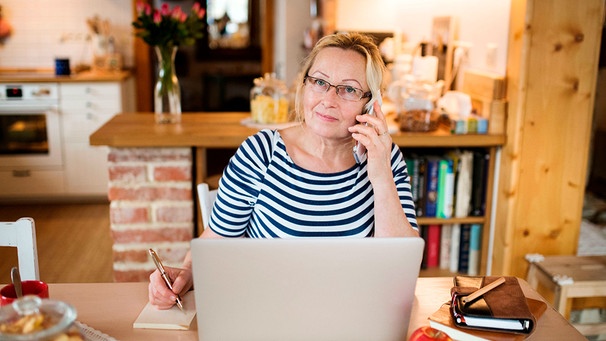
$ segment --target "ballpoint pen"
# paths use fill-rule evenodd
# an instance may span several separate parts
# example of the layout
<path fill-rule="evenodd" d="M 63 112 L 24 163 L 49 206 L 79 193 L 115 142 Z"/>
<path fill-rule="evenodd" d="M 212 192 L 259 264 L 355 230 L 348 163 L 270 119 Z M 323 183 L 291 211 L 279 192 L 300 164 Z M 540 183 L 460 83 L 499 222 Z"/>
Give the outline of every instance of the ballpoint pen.
<path fill-rule="evenodd" d="M 163 265 L 160 259 L 154 250 L 150 248 L 149 252 L 157 268 L 161 275 L 161 276 L 169 289 L 173 290 L 172 283 L 172 282 L 165 270 Z M 177 295 L 176 302 L 176 304 L 181 311 L 184 311 L 182 301 L 179 295 Z"/>

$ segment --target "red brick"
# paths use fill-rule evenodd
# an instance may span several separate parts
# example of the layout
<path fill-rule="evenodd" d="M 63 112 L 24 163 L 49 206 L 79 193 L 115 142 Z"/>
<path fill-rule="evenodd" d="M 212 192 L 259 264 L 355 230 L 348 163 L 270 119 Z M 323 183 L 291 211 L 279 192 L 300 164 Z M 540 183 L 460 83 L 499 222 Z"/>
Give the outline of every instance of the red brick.
<path fill-rule="evenodd" d="M 147 249 L 143 250 L 136 250 L 114 251 L 113 254 L 113 259 L 114 263 L 125 262 L 146 263 L 150 259 Z"/>
<path fill-rule="evenodd" d="M 110 165 L 108 168 L 110 181 L 117 181 L 140 182 L 144 182 L 147 180 L 146 171 L 146 166 L 142 165 L 136 165 L 134 166 L 117 164 L 119 165 Z"/>
<path fill-rule="evenodd" d="M 110 201 L 120 200 L 131 201 L 147 201 L 151 202 L 157 200 L 188 201 L 192 201 L 192 191 L 191 187 L 186 188 L 182 188 L 164 185 L 160 186 L 148 185 L 148 186 L 132 188 L 130 187 L 123 187 L 114 185 L 110 185 L 108 192 L 108 197 Z"/>
<path fill-rule="evenodd" d="M 132 162 L 136 161 L 141 162 L 153 162 L 176 161 L 192 161 L 191 149 L 187 148 L 111 148 L 108 157 L 108 162 L 126 162 L 124 161 Z"/>
<path fill-rule="evenodd" d="M 122 271 L 114 270 L 114 282 L 148 282 L 150 274 L 156 269 L 151 269 L 149 270 L 134 270 Z"/>
<path fill-rule="evenodd" d="M 155 250 L 161 258 L 165 264 L 173 264 L 180 267 L 190 247 L 182 247 L 178 248 L 159 248 Z"/>
<path fill-rule="evenodd" d="M 193 208 L 190 206 L 161 206 L 155 209 L 156 222 L 193 222 Z"/>
<path fill-rule="evenodd" d="M 111 234 L 115 244 L 137 243 L 150 242 L 165 242 L 186 241 L 190 241 L 193 237 L 193 226 L 188 228 L 162 228 L 146 229 L 112 230 Z"/>
<path fill-rule="evenodd" d="M 191 166 L 178 165 L 176 166 L 157 166 L 153 168 L 153 181 L 165 182 L 166 181 L 190 181 L 192 173 Z"/>
<path fill-rule="evenodd" d="M 149 211 L 147 207 L 134 207 L 126 206 L 118 207 L 110 206 L 110 222 L 113 224 L 127 224 L 142 223 L 146 223 L 150 221 Z"/>

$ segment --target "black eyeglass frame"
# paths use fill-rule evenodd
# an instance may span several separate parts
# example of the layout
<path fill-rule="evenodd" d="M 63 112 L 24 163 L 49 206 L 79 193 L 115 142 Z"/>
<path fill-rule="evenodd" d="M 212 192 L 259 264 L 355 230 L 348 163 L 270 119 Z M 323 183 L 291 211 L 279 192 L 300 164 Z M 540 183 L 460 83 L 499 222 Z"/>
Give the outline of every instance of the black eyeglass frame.
<path fill-rule="evenodd" d="M 364 98 L 369 98 L 373 95 L 370 91 L 366 92 L 364 92 L 364 90 L 348 85 L 333 85 L 324 79 L 306 75 L 303 79 L 304 84 L 309 79 L 310 79 L 314 81 L 320 81 L 325 82 L 328 86 L 328 87 L 324 93 L 326 93 L 331 89 L 329 88 L 334 87 L 338 96 L 342 99 L 341 95 L 339 95 L 339 89 L 348 87 L 359 91 L 363 93 L 362 94 L 358 101 L 362 100 Z M 345 100 L 347 100 L 348 99 L 342 98 Z"/>

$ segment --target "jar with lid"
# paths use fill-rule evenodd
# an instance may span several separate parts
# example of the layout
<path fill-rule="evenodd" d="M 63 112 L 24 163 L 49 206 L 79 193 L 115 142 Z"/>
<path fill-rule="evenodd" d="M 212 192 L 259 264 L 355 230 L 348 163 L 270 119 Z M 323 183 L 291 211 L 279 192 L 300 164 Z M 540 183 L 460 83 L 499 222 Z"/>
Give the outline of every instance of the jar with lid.
<path fill-rule="evenodd" d="M 437 129 L 439 121 L 440 113 L 436 106 L 436 102 L 441 94 L 443 86 L 443 81 L 433 82 L 429 82 L 421 80 L 413 76 L 408 76 L 391 84 L 388 90 L 389 97 L 395 104 L 398 117 L 399 126 L 401 131 L 416 132 L 429 132 Z"/>
<path fill-rule="evenodd" d="M 0 340 L 13 340 L 17 341 L 26 340 L 49 340 L 53 341 L 64 340 L 77 341 L 85 339 L 77 325 L 74 324 L 77 314 L 75 308 L 69 304 L 61 301 L 40 298 L 32 295 L 28 295 L 16 300 L 12 304 L 4 306 L 0 308 Z"/>
<path fill-rule="evenodd" d="M 274 73 L 267 73 L 262 77 L 254 79 L 254 87 L 250 90 L 251 110 L 251 115 L 254 122 L 263 124 L 284 123 L 289 121 L 289 106 L 288 89 L 285 83 L 281 80 L 277 79 Z"/>

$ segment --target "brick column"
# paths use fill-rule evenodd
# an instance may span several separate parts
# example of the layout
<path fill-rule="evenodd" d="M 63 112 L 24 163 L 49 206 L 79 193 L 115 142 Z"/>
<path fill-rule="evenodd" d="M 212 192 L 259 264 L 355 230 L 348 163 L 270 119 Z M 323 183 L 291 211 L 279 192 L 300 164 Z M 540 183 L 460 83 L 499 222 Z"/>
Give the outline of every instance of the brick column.
<path fill-rule="evenodd" d="M 147 281 L 149 275 L 155 268 L 147 252 L 148 248 L 154 248 L 162 258 L 165 264 L 171 266 L 180 266 L 189 247 L 189 243 L 193 236 L 194 222 L 192 187 L 192 153 L 190 148 L 111 148 L 108 158 L 109 164 L 109 173 L 110 227 L 113 240 L 114 278 L 117 282 L 138 281 Z"/>

